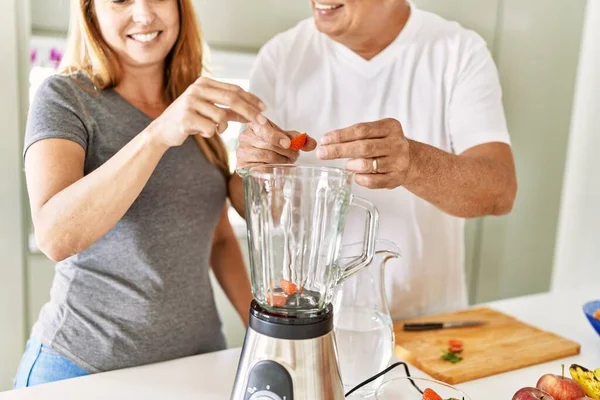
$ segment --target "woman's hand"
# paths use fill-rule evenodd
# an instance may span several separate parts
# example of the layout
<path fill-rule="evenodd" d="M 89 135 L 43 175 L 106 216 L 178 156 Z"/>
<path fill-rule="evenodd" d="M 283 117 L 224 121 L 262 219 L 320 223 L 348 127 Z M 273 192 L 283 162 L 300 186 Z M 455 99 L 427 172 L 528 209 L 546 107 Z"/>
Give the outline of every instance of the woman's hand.
<path fill-rule="evenodd" d="M 346 163 L 346 169 L 356 173 L 355 181 L 360 185 L 369 188 L 384 188 L 391 189 L 405 184 L 408 175 L 410 163 L 409 141 L 405 136 L 400 122 L 394 119 L 385 119 L 377 121 L 362 123 L 328 133 L 321 140 L 321 145 L 317 151 L 317 157 L 323 160 L 340 159 L 344 158 L 349 159 Z"/>
<path fill-rule="evenodd" d="M 300 134 L 300 132 L 283 130 L 269 120 L 266 124 L 249 124 L 239 137 L 239 145 L 236 152 L 237 164 L 237 168 L 241 168 L 254 165 L 265 164 L 292 164 L 298 159 L 299 151 L 290 148 L 292 139 Z M 304 146 L 301 151 L 313 151 L 316 147 L 316 141 L 312 138 L 307 136 Z"/>
<path fill-rule="evenodd" d="M 268 120 L 261 114 L 266 108 L 259 98 L 236 85 L 221 82 L 205 77 L 200 77 L 155 120 L 149 127 L 152 137 L 167 147 L 180 146 L 188 136 L 197 134 L 208 137 L 224 132 L 228 126 L 228 121 L 235 121 L 245 123 L 265 124 Z"/>

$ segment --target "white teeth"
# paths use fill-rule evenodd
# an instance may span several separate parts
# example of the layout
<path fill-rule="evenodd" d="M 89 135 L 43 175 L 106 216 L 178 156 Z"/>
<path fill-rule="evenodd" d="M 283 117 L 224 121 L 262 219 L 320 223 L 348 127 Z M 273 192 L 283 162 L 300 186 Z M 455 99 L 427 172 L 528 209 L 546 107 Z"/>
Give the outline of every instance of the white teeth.
<path fill-rule="evenodd" d="M 141 42 L 149 42 L 156 38 L 158 36 L 159 32 L 158 31 L 156 32 L 144 34 L 135 34 L 129 35 L 135 40 Z"/>
<path fill-rule="evenodd" d="M 339 7 L 342 5 L 331 5 L 323 4 L 315 2 L 315 8 L 321 10 L 331 10 Z"/>

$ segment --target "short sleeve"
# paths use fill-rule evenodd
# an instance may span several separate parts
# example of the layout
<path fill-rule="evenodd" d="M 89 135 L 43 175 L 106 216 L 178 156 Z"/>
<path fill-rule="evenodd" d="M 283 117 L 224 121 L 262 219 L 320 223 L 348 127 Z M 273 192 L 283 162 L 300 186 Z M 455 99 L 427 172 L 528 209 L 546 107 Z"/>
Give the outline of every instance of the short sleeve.
<path fill-rule="evenodd" d="M 264 114 L 267 118 L 279 126 L 283 126 L 283 115 L 281 114 L 283 110 L 278 108 L 276 83 L 277 79 L 274 59 L 276 59 L 275 48 L 275 43 L 267 43 L 259 52 L 252 68 L 249 81 L 249 91 L 259 97 L 267 107 L 267 109 Z"/>
<path fill-rule="evenodd" d="M 23 158 L 31 145 L 41 140 L 53 138 L 67 139 L 77 143 L 87 150 L 88 140 L 88 130 L 82 118 L 84 114 L 76 90 L 78 90 L 72 78 L 63 76 L 53 76 L 45 79 L 36 92 L 29 109 L 24 142 Z"/>
<path fill-rule="evenodd" d="M 510 138 L 507 126 L 502 100 L 502 91 L 497 69 L 490 53 L 483 39 L 479 38 L 471 43 L 462 56 L 449 104 L 449 129 L 454 153 L 459 154 L 472 147 L 491 142 L 500 142 L 510 144 Z"/>

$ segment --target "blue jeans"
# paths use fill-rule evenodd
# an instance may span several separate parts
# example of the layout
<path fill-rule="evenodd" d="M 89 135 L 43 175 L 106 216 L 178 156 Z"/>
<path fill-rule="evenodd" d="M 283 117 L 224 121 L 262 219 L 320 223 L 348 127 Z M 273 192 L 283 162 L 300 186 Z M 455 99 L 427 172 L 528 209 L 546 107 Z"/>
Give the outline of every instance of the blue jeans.
<path fill-rule="evenodd" d="M 36 338 L 30 338 L 27 343 L 26 349 L 18 368 L 14 383 L 14 389 L 32 386 L 82 376 L 90 374 L 74 363 L 51 348 L 42 344 Z"/>

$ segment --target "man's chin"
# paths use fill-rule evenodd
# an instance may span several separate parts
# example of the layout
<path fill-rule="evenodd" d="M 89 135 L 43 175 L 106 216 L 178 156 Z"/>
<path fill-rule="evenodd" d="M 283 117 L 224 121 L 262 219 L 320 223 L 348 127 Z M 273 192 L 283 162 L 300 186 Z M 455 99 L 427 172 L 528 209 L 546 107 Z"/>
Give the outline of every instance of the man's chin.
<path fill-rule="evenodd" d="M 316 17 L 315 20 L 315 24 L 318 31 L 330 37 L 334 38 L 339 36 L 343 33 L 343 29 L 342 29 L 336 24 L 332 23 L 329 21 L 323 21 Z"/>

